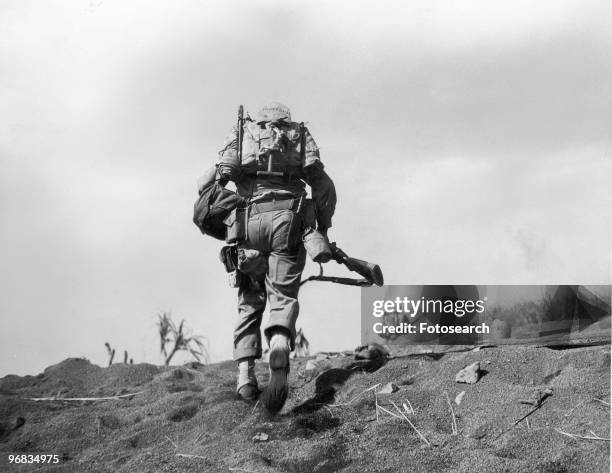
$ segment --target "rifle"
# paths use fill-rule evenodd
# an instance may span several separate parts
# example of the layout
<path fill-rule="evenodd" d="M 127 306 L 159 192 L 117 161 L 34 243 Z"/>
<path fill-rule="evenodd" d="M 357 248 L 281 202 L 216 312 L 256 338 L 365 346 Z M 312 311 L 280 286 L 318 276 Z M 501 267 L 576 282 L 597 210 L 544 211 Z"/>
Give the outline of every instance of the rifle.
<path fill-rule="evenodd" d="M 376 264 L 350 257 L 333 242 L 329 245 L 333 259 L 339 264 L 344 264 L 350 271 L 354 271 L 361 275 L 364 279 L 357 279 L 340 277 L 326 276 L 323 275 L 323 267 L 319 262 L 319 274 L 308 278 L 301 282 L 300 286 L 309 281 L 326 281 L 341 284 L 367 287 L 373 284 L 381 287 L 384 283 L 384 278 L 380 267 Z"/>
<path fill-rule="evenodd" d="M 243 105 L 240 105 L 238 111 L 237 136 L 238 144 L 237 142 L 238 162 L 241 163 L 242 161 L 242 152 L 243 136 L 244 132 L 243 127 L 244 122 L 243 111 Z"/>

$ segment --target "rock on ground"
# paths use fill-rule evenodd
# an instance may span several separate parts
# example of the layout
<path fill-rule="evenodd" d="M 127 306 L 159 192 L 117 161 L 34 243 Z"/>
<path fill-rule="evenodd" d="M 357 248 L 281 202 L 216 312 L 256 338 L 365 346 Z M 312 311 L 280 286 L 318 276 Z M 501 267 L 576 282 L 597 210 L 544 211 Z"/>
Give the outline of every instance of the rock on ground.
<path fill-rule="evenodd" d="M 480 366 L 480 362 L 476 362 L 467 366 L 457 373 L 455 378 L 457 383 L 461 383 L 474 384 L 480 379 L 481 375 Z"/>

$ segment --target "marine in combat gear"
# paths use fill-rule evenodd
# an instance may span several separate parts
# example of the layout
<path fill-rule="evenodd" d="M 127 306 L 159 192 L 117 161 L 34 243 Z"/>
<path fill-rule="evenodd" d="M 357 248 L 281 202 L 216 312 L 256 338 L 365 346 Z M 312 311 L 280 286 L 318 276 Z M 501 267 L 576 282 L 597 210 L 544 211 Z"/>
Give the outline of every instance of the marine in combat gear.
<path fill-rule="evenodd" d="M 224 221 L 227 226 L 226 240 L 234 245 L 222 253 L 227 256 L 233 253 L 238 276 L 235 282 L 238 289 L 238 317 L 233 336 L 233 356 L 238 365 L 237 391 L 244 399 L 251 400 L 257 398 L 260 392 L 254 369 L 256 359 L 262 356 L 261 324 L 265 307 L 269 302 L 269 319 L 264 328 L 263 332 L 270 348 L 269 358 L 270 380 L 261 397 L 263 404 L 269 411 L 278 412 L 284 404 L 288 393 L 289 354 L 295 349 L 296 323 L 299 312 L 298 293 L 306 256 L 302 237 L 316 231 L 326 239 L 336 205 L 336 194 L 333 182 L 325 171 L 316 142 L 303 123 L 292 122 L 289 108 L 274 101 L 261 108 L 255 117 L 240 118 L 225 141 L 217 163 L 198 181 L 200 193 L 214 182 L 224 186 L 231 180 L 235 185 L 237 194 L 245 201 L 243 207 L 235 209 Z M 232 269 L 234 264 L 226 261 L 226 269 Z M 311 199 L 307 198 L 307 186 L 311 188 Z"/>

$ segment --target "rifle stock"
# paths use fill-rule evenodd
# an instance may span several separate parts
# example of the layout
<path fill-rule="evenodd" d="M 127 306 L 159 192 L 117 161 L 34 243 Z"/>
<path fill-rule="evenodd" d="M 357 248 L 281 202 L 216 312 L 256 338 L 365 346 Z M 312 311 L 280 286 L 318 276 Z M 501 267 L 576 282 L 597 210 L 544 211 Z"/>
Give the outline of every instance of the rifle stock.
<path fill-rule="evenodd" d="M 384 283 L 384 278 L 380 267 L 376 264 L 350 257 L 343 251 L 337 247 L 336 242 L 330 243 L 330 247 L 333 259 L 340 264 L 343 264 L 351 271 L 357 272 L 371 284 L 374 284 L 381 287 Z"/>

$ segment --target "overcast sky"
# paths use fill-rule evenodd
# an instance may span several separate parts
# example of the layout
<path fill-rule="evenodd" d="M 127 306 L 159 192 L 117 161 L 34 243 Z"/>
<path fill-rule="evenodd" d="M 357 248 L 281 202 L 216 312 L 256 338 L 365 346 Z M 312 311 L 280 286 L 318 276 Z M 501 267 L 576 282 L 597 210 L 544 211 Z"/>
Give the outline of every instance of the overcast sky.
<path fill-rule="evenodd" d="M 230 359 L 236 299 L 217 256 L 221 243 L 201 235 L 191 221 L 196 179 L 214 160 L 241 104 L 254 113 L 265 101 L 280 101 L 291 107 L 294 120 L 307 121 L 340 196 L 331 236 L 349 254 L 380 263 L 389 284 L 610 284 L 612 149 L 612 4 L 607 1 L 420 1 L 406 2 L 180 1 L 2 1 L 0 9 L 0 373 L 33 374 L 69 356 L 84 356 L 99 364 L 106 363 L 104 341 L 138 361 L 160 363 L 155 328 L 156 314 L 167 309 L 209 340 L 212 360 Z M 351 349 L 359 343 L 359 289 L 311 282 L 302 289 L 300 325 L 316 351 Z M 330 262 L 326 273 L 345 274 L 340 266 Z"/>

